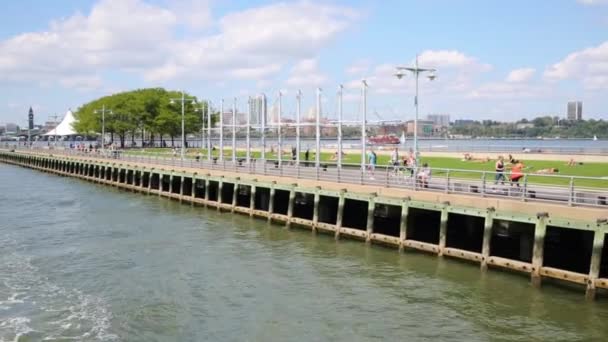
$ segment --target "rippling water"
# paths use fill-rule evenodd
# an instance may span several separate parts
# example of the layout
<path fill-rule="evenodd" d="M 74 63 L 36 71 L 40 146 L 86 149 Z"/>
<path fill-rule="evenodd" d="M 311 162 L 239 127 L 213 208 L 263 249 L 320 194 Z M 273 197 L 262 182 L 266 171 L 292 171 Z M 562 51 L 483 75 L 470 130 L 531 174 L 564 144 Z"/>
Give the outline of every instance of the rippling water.
<path fill-rule="evenodd" d="M 476 266 L 415 253 L 400 255 L 394 250 L 343 240 L 336 242 L 330 236 L 312 236 L 309 231 L 284 229 L 261 220 L 183 205 L 153 196 L 144 196 L 76 180 L 0 164 L 0 341 L 202 341 L 287 341 L 366 340 L 503 341 L 583 341 L 608 339 L 608 304 L 605 300 L 592 303 L 583 301 L 583 293 L 546 285 L 541 291 L 533 289 L 525 277 L 494 271 L 482 274 Z"/>

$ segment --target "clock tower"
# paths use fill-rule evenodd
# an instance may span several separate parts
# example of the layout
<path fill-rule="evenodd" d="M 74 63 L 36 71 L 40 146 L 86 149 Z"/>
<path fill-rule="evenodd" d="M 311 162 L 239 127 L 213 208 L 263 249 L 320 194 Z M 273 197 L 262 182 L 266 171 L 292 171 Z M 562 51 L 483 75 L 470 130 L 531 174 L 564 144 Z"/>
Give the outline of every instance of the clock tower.
<path fill-rule="evenodd" d="M 32 108 L 30 107 L 28 115 L 28 126 L 29 130 L 35 129 L 34 128 L 34 113 Z"/>

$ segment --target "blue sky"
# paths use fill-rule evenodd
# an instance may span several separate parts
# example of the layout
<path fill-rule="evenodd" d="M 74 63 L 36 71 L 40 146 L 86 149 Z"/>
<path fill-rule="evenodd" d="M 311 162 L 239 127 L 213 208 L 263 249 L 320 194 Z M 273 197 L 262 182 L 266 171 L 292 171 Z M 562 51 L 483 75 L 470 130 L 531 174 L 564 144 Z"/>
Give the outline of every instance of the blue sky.
<path fill-rule="evenodd" d="M 101 96 L 134 88 L 161 86 L 186 91 L 216 103 L 222 98 L 236 98 L 243 111 L 247 96 L 264 92 L 273 100 L 283 91 L 286 116 L 295 109 L 295 92 L 302 89 L 306 111 L 313 106 L 315 88 L 323 88 L 323 108 L 326 116 L 335 117 L 336 93 L 339 83 L 345 86 L 344 106 L 347 118 L 360 118 L 360 80 L 367 79 L 369 86 L 369 108 L 371 119 L 412 119 L 414 82 L 411 77 L 399 81 L 392 76 L 396 65 L 411 64 L 418 53 L 423 65 L 437 68 L 439 78 L 433 83 L 421 79 L 420 114 L 446 113 L 456 118 L 513 120 L 543 114 L 564 115 L 567 100 L 584 100 L 584 116 L 608 119 L 608 0 L 480 1 L 465 0 L 389 1 L 289 1 L 101 0 L 95 1 L 73 0 L 3 2 L 0 17 L 0 122 L 24 123 L 30 105 L 34 107 L 39 122 Z"/>

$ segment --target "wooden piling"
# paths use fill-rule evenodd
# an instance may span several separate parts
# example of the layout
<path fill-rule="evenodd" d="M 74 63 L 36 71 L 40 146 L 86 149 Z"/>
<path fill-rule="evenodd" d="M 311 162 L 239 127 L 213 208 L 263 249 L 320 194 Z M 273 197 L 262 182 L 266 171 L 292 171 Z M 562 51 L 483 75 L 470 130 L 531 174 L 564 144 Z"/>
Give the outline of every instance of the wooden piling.
<path fill-rule="evenodd" d="M 494 215 L 495 209 L 491 207 L 487 209 L 485 218 L 484 223 L 484 227 L 482 245 L 482 253 L 481 270 L 486 272 L 488 265 L 487 263 L 490 256 L 490 249 L 492 233 L 494 219 Z"/>
<path fill-rule="evenodd" d="M 532 263 L 531 281 L 533 286 L 537 287 L 541 287 L 541 274 L 540 272 L 543 265 L 544 251 L 544 238 L 545 238 L 548 215 L 549 214 L 545 212 L 537 213 L 537 217 L 534 234 L 534 241 Z"/>

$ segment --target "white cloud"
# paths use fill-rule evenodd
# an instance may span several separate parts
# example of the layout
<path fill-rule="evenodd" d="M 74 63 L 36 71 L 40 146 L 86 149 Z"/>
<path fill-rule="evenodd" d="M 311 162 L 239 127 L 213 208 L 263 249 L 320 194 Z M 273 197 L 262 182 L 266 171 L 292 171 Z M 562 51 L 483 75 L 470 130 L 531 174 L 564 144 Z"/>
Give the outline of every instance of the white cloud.
<path fill-rule="evenodd" d="M 530 85 L 525 83 L 509 82 L 492 82 L 488 83 L 485 83 L 471 91 L 466 95 L 467 99 L 488 99 L 495 100 L 524 99 L 536 98 L 548 95 L 550 93 L 547 88 L 541 85 Z"/>
<path fill-rule="evenodd" d="M 164 43 L 171 39 L 171 29 L 176 23 L 176 16 L 168 10 L 136 0 L 102 0 L 94 7 L 89 15 L 76 14 L 66 19 L 52 22 L 48 30 L 43 32 L 23 33 L 0 43 L 0 72 L 6 80 L 19 81 L 41 80 L 58 78 L 89 77 L 98 70 L 104 68 L 118 68 L 124 70 L 140 70 L 146 67 L 160 63 L 166 55 Z"/>
<path fill-rule="evenodd" d="M 419 63 L 424 67 L 431 67 L 439 69 L 444 68 L 459 68 L 462 70 L 466 70 L 470 69 L 471 71 L 484 72 L 491 70 L 492 68 L 490 64 L 479 63 L 477 59 L 469 56 L 457 50 L 427 50 L 419 55 Z"/>
<path fill-rule="evenodd" d="M 84 88 L 97 86 L 107 72 L 132 73 L 152 82 L 165 81 L 181 77 L 219 81 L 227 77 L 240 80 L 267 79 L 281 72 L 284 66 L 295 61 L 311 58 L 349 28 L 358 15 L 353 8 L 308 1 L 277 3 L 230 13 L 213 20 L 210 4 L 211 0 L 189 0 L 167 1 L 167 8 L 140 0 L 99 0 L 88 14 L 77 13 L 69 17 L 52 22 L 45 31 L 24 33 L 0 42 L 0 73 L 4 82 L 38 82 L 45 85 L 59 84 L 68 87 Z"/>
<path fill-rule="evenodd" d="M 526 82 L 532 79 L 536 71 L 534 68 L 522 68 L 518 69 L 515 69 L 511 71 L 508 75 L 506 79 L 507 82 L 513 83 L 517 83 Z"/>
<path fill-rule="evenodd" d="M 608 4 L 608 0 L 578 0 L 578 2 L 584 5 L 597 5 Z"/>
<path fill-rule="evenodd" d="M 352 64 L 345 70 L 346 74 L 351 75 L 360 75 L 365 73 L 368 72 L 369 68 L 370 68 L 371 64 L 368 60 L 362 59 L 356 61 Z"/>
<path fill-rule="evenodd" d="M 421 93 L 430 92 L 438 93 L 442 92 L 453 96 L 458 94 L 462 95 L 471 90 L 473 80 L 480 74 L 491 70 L 491 65 L 481 62 L 476 58 L 456 50 L 427 50 L 419 55 L 419 63 L 420 67 L 437 68 L 438 79 L 430 85 L 426 77 L 421 76 L 419 85 Z M 411 74 L 406 73 L 403 79 L 396 79 L 395 74 L 397 65 L 404 65 L 397 63 L 384 63 L 375 66 L 360 76 L 368 81 L 370 93 L 385 94 L 413 94 L 415 90 L 415 81 Z M 345 84 L 349 88 L 360 88 L 360 78 Z M 414 60 L 404 66 L 414 65 Z"/>
<path fill-rule="evenodd" d="M 559 80 L 576 79 L 582 81 L 585 86 L 590 89 L 604 89 L 608 88 L 608 41 L 596 46 L 571 53 L 559 62 L 554 64 L 547 69 L 544 74 L 545 78 L 551 80 Z"/>
<path fill-rule="evenodd" d="M 290 86 L 297 87 L 315 87 L 322 86 L 328 79 L 326 75 L 319 70 L 318 65 L 318 60 L 315 58 L 308 59 L 302 60 L 295 64 L 291 70 L 289 78 L 286 80 L 286 84 Z"/>
<path fill-rule="evenodd" d="M 357 17 L 357 13 L 349 7 L 342 7 L 304 1 L 290 3 L 279 3 L 228 14 L 219 20 L 219 33 L 204 37 L 176 46 L 176 52 L 166 64 L 178 66 L 173 75 L 161 73 L 154 69 L 145 74 L 148 79 L 159 80 L 180 76 L 182 72 L 194 72 L 197 76 L 211 77 L 236 68 L 265 68 L 270 64 L 286 64 L 294 60 L 307 59 L 317 55 L 318 51 L 331 42 L 342 32 L 348 28 Z M 158 70 L 163 70 L 167 66 L 161 66 Z"/>

